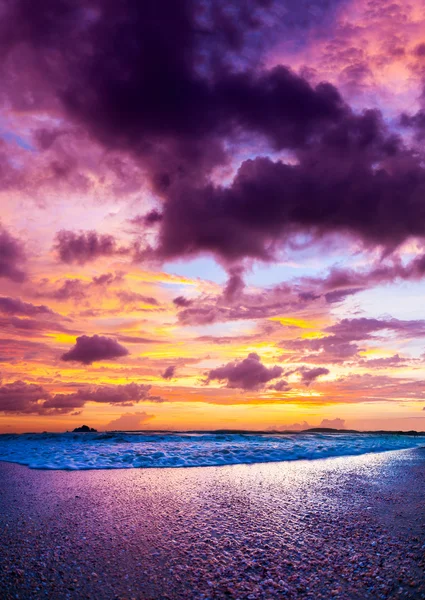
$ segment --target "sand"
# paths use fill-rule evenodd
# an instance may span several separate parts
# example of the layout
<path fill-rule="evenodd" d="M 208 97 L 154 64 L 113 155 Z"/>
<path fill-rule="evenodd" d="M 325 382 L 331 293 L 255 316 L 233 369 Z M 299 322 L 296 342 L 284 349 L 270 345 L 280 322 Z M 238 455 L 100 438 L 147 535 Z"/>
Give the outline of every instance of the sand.
<path fill-rule="evenodd" d="M 88 471 L 40 471 L 0 462 L 0 598 L 164 599 L 262 598 L 362 599 L 425 598 L 425 450 L 410 450 L 355 457 L 281 463 L 181 469 L 143 469 Z"/>

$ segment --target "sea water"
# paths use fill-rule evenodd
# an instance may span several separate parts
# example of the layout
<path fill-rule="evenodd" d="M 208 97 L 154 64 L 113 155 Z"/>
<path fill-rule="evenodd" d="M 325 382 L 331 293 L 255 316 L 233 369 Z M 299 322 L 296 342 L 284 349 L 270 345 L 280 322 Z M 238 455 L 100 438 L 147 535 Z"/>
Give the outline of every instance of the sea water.
<path fill-rule="evenodd" d="M 227 433 L 211 432 L 189 433 L 151 432 L 106 432 L 102 433 L 74 433 L 6 434 L 0 435 L 0 460 L 22 464 L 35 469 L 63 469 L 70 470 L 95 469 L 188 467 L 209 466 L 286 461 L 357 455 L 413 448 L 425 446 L 425 436 L 416 436 L 388 434 L 303 432 L 299 433 Z"/>

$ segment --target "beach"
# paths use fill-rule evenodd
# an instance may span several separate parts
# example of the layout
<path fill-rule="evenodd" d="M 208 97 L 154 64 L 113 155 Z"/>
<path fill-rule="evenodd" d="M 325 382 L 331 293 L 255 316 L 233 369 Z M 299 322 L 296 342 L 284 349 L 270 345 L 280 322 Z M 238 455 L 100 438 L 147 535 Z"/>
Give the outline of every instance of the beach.
<path fill-rule="evenodd" d="M 425 598 L 425 449 L 410 449 L 348 457 L 212 467 L 94 470 L 32 470 L 22 465 L 0 462 L 0 598 L 27 598 L 152 599 L 275 598 L 348 599 Z"/>

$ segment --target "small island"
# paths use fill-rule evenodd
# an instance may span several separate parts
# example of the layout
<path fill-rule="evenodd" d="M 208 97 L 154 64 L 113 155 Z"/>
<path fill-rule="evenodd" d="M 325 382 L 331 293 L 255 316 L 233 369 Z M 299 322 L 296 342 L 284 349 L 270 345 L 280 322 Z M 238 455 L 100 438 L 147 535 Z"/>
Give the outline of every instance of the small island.
<path fill-rule="evenodd" d="M 73 433 L 78 433 L 83 432 L 81 433 L 92 432 L 97 432 L 97 430 L 93 428 L 91 428 L 86 425 L 81 425 L 83 426 L 78 427 L 73 430 Z"/>

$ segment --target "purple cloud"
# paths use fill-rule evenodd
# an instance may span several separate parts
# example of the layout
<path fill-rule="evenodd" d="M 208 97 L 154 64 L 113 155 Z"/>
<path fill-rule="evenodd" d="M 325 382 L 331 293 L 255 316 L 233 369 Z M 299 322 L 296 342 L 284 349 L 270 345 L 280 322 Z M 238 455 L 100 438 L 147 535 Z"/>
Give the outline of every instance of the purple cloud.
<path fill-rule="evenodd" d="M 55 315 L 54 311 L 44 305 L 35 305 L 31 303 L 23 301 L 19 298 L 4 297 L 0 297 L 0 312 L 12 315 L 21 315 L 30 317 L 42 315 Z"/>
<path fill-rule="evenodd" d="M 22 267 L 26 257 L 25 254 L 23 244 L 18 239 L 14 237 L 0 224 L 0 277 L 11 279 L 12 281 L 21 282 L 25 279 L 25 273 Z"/>
<path fill-rule="evenodd" d="M 61 359 L 65 361 L 75 361 L 88 365 L 94 362 L 122 357 L 129 354 L 128 350 L 115 340 L 104 336 L 95 335 L 91 336 L 84 335 L 77 337 L 75 346 L 67 352 L 62 355 Z"/>
<path fill-rule="evenodd" d="M 175 371 L 176 367 L 172 365 L 171 365 L 169 366 L 168 366 L 162 374 L 161 373 L 162 378 L 167 380 L 172 379 L 175 375 Z"/>
<path fill-rule="evenodd" d="M 22 381 L 14 381 L 16 382 L 0 385 L 0 411 L 8 413 L 36 413 L 40 411 L 39 402 L 48 398 L 49 394 L 42 386 L 35 384 L 29 384 Z"/>
<path fill-rule="evenodd" d="M 247 358 L 240 361 L 231 362 L 221 367 L 212 370 L 208 373 L 207 382 L 215 380 L 222 381 L 227 381 L 227 387 L 232 388 L 240 388 L 246 390 L 254 390 L 262 388 L 267 382 L 280 376 L 284 370 L 280 367 L 276 366 L 269 368 L 262 364 L 259 355 L 255 353 L 250 353 Z"/>
<path fill-rule="evenodd" d="M 134 225 L 139 226 L 150 227 L 158 223 L 162 220 L 162 215 L 156 208 L 144 215 L 138 215 L 128 221 Z"/>
<path fill-rule="evenodd" d="M 369 338 L 371 334 L 386 330 L 390 330 L 399 333 L 412 335 L 414 337 L 420 337 L 425 335 L 425 320 L 412 320 L 384 319 L 366 318 L 362 318 L 350 319 L 346 318 L 331 326 L 327 327 L 325 331 L 342 337 L 351 340 L 364 340 Z"/>
<path fill-rule="evenodd" d="M 229 302 L 231 303 L 238 299 L 242 293 L 245 287 L 245 284 L 242 276 L 243 272 L 242 268 L 238 267 L 234 267 L 229 270 L 229 278 L 224 289 L 223 294 L 223 298 L 225 302 Z"/>
<path fill-rule="evenodd" d="M 311 368 L 303 367 L 298 369 L 297 368 L 297 372 L 301 374 L 302 383 L 308 386 L 313 382 L 319 377 L 329 374 L 331 372 L 327 368 L 321 367 Z"/>
<path fill-rule="evenodd" d="M 164 402 L 160 396 L 150 396 L 151 385 L 133 383 L 121 385 L 104 385 L 81 387 L 77 392 L 52 394 L 45 390 L 42 386 L 21 381 L 0 385 L 0 412 L 20 414 L 67 414 L 84 407 L 87 402 L 124 406 L 132 406 L 142 401 L 157 402 Z"/>
<path fill-rule="evenodd" d="M 179 308 L 186 308 L 190 306 L 193 302 L 193 300 L 188 299 L 182 296 L 179 296 L 173 299 L 173 303 Z"/>
<path fill-rule="evenodd" d="M 92 283 L 97 286 L 104 286 L 102 285 L 108 286 L 112 284 L 123 280 L 125 274 L 121 272 L 116 272 L 115 274 L 111 273 L 106 273 L 99 276 L 94 276 L 92 279 Z"/>
<path fill-rule="evenodd" d="M 147 304 L 155 306 L 159 305 L 158 301 L 154 297 L 143 295 L 138 293 L 125 290 L 121 290 L 116 293 L 117 296 L 121 301 L 124 305 L 139 303 Z"/>
<path fill-rule="evenodd" d="M 117 385 L 107 385 L 91 386 L 79 389 L 77 392 L 69 394 L 56 394 L 44 403 L 44 408 L 53 408 L 57 409 L 83 406 L 88 401 L 93 402 L 127 406 L 148 399 L 151 386 L 133 382 L 129 384 Z"/>
<path fill-rule="evenodd" d="M 376 359 L 371 359 L 364 362 L 364 366 L 368 367 L 381 368 L 398 368 L 408 366 L 409 360 L 405 358 L 400 357 L 398 353 L 394 355 L 389 357 Z"/>
<path fill-rule="evenodd" d="M 274 384 L 269 386 L 269 389 L 285 392 L 290 390 L 291 388 L 287 381 L 284 380 L 280 380 Z"/>
<path fill-rule="evenodd" d="M 76 233 L 72 231 L 62 230 L 57 233 L 54 248 L 58 253 L 60 261 L 64 263 L 76 263 L 81 265 L 103 256 L 111 256 L 115 254 L 124 254 L 129 251 L 124 248 L 118 247 L 116 240 L 112 235 L 106 234 L 99 234 L 95 231 L 91 231 Z"/>

